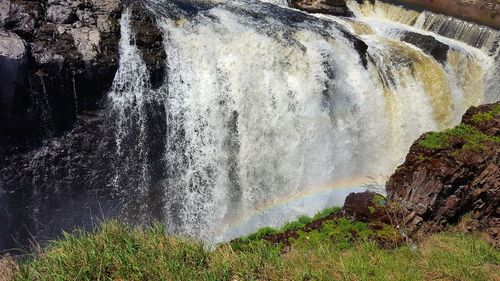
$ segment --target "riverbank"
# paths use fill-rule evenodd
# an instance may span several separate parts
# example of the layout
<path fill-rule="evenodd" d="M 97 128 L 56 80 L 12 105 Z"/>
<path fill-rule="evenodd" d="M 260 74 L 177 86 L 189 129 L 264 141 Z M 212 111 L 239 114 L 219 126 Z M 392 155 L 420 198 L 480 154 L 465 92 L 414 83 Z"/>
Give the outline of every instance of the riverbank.
<path fill-rule="evenodd" d="M 453 231 L 432 235 L 424 240 L 414 243 L 407 243 L 395 248 L 378 244 L 376 237 L 391 236 L 396 229 L 386 228 L 375 230 L 367 223 L 342 218 L 326 221 L 321 228 L 306 232 L 302 229 L 307 218 L 302 218 L 278 231 L 274 230 L 274 234 L 283 233 L 292 229 L 298 230 L 298 236 L 287 245 L 283 243 L 273 244 L 265 239 L 273 230 L 265 229 L 251 236 L 217 246 L 213 251 L 206 250 L 201 243 L 164 234 L 165 229 L 158 225 L 143 230 L 131 228 L 115 222 L 103 223 L 96 233 L 79 232 L 67 235 L 17 265 L 6 258 L 2 264 L 10 267 L 10 277 L 4 280 L 444 280 L 496 280 L 499 276 L 500 252 L 474 235 L 465 235 Z"/>

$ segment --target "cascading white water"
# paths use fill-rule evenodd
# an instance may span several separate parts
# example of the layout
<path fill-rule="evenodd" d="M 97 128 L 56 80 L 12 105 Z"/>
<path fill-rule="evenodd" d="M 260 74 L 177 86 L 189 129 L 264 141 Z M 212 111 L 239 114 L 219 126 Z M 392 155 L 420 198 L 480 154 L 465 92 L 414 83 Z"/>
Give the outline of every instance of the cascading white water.
<path fill-rule="evenodd" d="M 400 6 L 390 4 L 380 1 L 376 1 L 372 3 L 369 1 L 364 1 L 362 5 L 353 0 L 348 0 L 348 7 L 353 11 L 357 18 L 368 17 L 374 19 L 388 20 L 401 23 L 412 26 L 420 30 L 428 31 L 463 42 L 473 47 L 481 49 L 488 54 L 493 56 L 499 52 L 500 34 L 497 30 L 484 26 L 478 25 L 462 20 L 448 16 L 437 14 L 427 11 L 419 12 L 412 10 L 408 10 Z"/>
<path fill-rule="evenodd" d="M 133 42 L 127 13 L 122 19 L 121 61 L 111 94 L 112 114 L 116 121 L 117 158 L 115 183 L 118 190 L 121 182 L 127 181 L 135 169 L 140 171 L 134 181 L 138 188 L 130 195 L 141 202 L 139 209 L 148 207 L 148 188 L 160 189 L 163 220 L 172 231 L 193 235 L 212 242 L 228 239 L 267 225 L 278 225 L 301 214 L 311 214 L 332 204 L 341 204 L 347 192 L 374 181 L 381 183 L 403 159 L 411 143 L 423 132 L 447 128 L 457 123 L 467 107 L 483 102 L 490 82 L 485 77 L 495 66 L 493 58 L 487 53 L 450 39 L 432 34 L 450 47 L 447 62 L 441 63 L 417 47 L 398 41 L 404 31 L 431 33 L 363 15 L 351 20 L 325 16 L 313 16 L 285 8 L 250 0 L 208 2 L 210 6 L 193 13 L 179 13 L 174 17 L 160 9 L 167 2 L 157 0 L 149 2 L 158 15 L 157 24 L 163 32 L 167 57 L 167 77 L 161 87 L 153 90 L 147 83 L 147 70 Z M 155 138 L 163 138 L 161 165 L 165 167 L 163 180 L 152 183 L 148 178 L 150 148 L 148 142 Z M 366 66 L 345 30 L 358 35 L 368 45 Z M 151 138 L 147 127 L 156 122 L 165 123 L 165 134 Z M 153 103 L 162 108 L 164 119 L 148 117 L 148 106 Z M 490 92 L 488 99 L 498 99 L 498 93 Z"/>

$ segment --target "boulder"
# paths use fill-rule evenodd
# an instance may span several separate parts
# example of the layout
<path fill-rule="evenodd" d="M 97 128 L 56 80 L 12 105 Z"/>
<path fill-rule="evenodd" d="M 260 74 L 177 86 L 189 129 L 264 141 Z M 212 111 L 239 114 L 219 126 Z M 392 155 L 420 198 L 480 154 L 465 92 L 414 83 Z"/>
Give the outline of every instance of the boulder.
<path fill-rule="evenodd" d="M 421 49 L 425 52 L 430 55 L 439 62 L 443 64 L 447 63 L 447 57 L 449 46 L 439 41 L 432 36 L 420 34 L 415 32 L 405 31 L 403 36 L 401 36 L 401 40 L 416 46 Z"/>
<path fill-rule="evenodd" d="M 6 20 L 9 16 L 10 12 L 10 1 L 8 0 L 0 0 L 0 27 L 4 26 Z"/>
<path fill-rule="evenodd" d="M 343 206 L 342 211 L 343 216 L 356 220 L 367 222 L 377 222 L 390 223 L 390 219 L 388 209 L 388 203 L 387 199 L 383 196 L 374 192 L 366 191 L 361 193 L 350 193 L 347 197 Z"/>
<path fill-rule="evenodd" d="M 347 16 L 350 14 L 346 4 L 346 0 L 293 0 L 289 3 L 291 7 L 306 11 L 306 12 L 327 14 L 341 16 Z"/>
<path fill-rule="evenodd" d="M 101 38 L 100 37 L 100 33 L 98 29 L 94 27 L 82 27 L 80 28 L 72 29 L 71 32 L 75 45 L 78 51 L 81 55 L 84 61 L 88 61 L 92 60 L 96 58 L 99 51 L 100 42 Z"/>
<path fill-rule="evenodd" d="M 10 2 L 10 6 L 8 15 L 4 21 L 4 27 L 9 30 L 14 32 L 25 39 L 31 39 L 35 30 L 36 25 L 39 20 L 43 17 L 44 13 L 43 6 L 41 1 L 11 1 L 7 0 L 7 2 Z M 3 3 L 5 10 L 8 4 Z"/>
<path fill-rule="evenodd" d="M 24 41 L 19 36 L 14 33 L 4 29 L 0 27 L 0 56 L 12 60 L 18 60 L 22 59 L 25 55 L 26 49 Z"/>
<path fill-rule="evenodd" d="M 83 24 L 94 25 L 96 24 L 95 14 L 90 10 L 88 9 L 84 9 L 86 10 L 77 10 L 76 14 L 79 21 L 83 23 Z"/>

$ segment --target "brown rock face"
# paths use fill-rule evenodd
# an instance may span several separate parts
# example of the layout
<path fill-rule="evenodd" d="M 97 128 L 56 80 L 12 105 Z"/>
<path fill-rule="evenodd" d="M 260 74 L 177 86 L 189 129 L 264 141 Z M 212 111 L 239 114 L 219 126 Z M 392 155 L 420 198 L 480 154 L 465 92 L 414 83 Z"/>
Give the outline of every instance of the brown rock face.
<path fill-rule="evenodd" d="M 455 224 L 462 220 L 467 231 L 473 230 L 484 231 L 495 244 L 500 245 L 500 141 L 500 103 L 471 108 L 466 112 L 460 126 L 440 134 L 432 133 L 425 134 L 412 146 L 404 164 L 398 168 L 396 172 L 389 180 L 386 186 L 389 198 L 401 204 L 405 218 L 405 223 L 410 231 L 439 231 L 450 225 Z"/>
<path fill-rule="evenodd" d="M 385 197 L 376 193 L 368 191 L 360 193 L 352 193 L 348 195 L 346 199 L 342 210 L 342 214 L 346 217 L 365 222 L 373 222 L 377 221 L 379 222 L 390 223 L 390 219 L 388 215 L 387 201 Z"/>
<path fill-rule="evenodd" d="M 349 15 L 345 0 L 292 0 L 290 4 L 291 7 L 306 11 L 312 13 L 320 13 L 341 16 L 345 16 Z"/>

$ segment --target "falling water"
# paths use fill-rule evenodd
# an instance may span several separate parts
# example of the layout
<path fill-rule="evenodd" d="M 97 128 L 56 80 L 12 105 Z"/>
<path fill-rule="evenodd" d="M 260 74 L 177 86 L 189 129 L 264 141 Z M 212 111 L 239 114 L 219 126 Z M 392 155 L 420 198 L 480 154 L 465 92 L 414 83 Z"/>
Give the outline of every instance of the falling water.
<path fill-rule="evenodd" d="M 128 12 L 123 16 L 120 67 L 110 94 L 112 118 L 116 123 L 116 158 L 113 179 L 114 190 L 132 194 L 128 203 L 139 217 L 148 217 L 154 197 L 155 213 L 172 231 L 196 236 L 211 241 L 225 240 L 266 225 L 278 225 L 300 214 L 310 214 L 332 204 L 341 204 L 347 192 L 361 188 L 367 183 L 382 183 L 402 160 L 412 142 L 423 132 L 444 129 L 457 124 L 468 106 L 483 103 L 485 98 L 498 99 L 498 92 L 484 93 L 489 86 L 485 74 L 491 72 L 495 64 L 492 53 L 497 32 L 471 39 L 458 31 L 451 36 L 436 24 L 430 24 L 431 16 L 409 11 L 402 13 L 396 6 L 374 14 L 365 6 L 354 7 L 356 17 L 352 19 L 309 15 L 285 7 L 287 1 L 203 1 L 204 6 L 195 13 L 188 13 L 170 2 L 150 0 L 149 6 L 157 15 L 157 24 L 163 33 L 166 53 L 167 79 L 157 90 L 148 85 L 148 72 L 133 41 Z M 400 40 L 408 31 L 429 34 L 450 48 L 445 61 L 439 61 L 424 50 Z M 366 57 L 355 49 L 354 42 L 360 39 L 368 45 Z M 395 19 L 394 14 L 404 15 Z"/>

